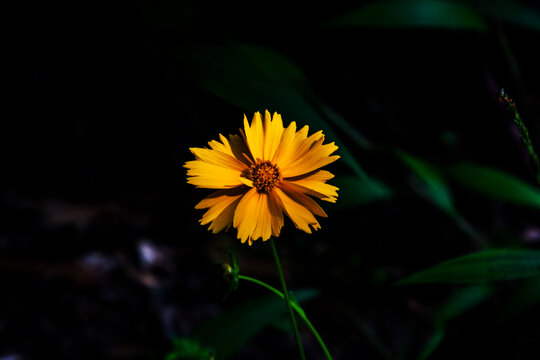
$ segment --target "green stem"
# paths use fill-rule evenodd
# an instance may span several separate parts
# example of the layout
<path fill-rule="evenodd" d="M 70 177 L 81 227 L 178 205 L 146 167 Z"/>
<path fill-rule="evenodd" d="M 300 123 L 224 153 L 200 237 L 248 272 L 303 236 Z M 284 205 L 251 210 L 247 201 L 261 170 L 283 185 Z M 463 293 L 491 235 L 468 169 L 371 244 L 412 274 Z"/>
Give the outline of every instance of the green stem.
<path fill-rule="evenodd" d="M 540 184 L 540 162 L 533 147 L 532 143 L 529 136 L 529 133 L 517 110 L 514 105 L 514 122 L 519 132 L 522 143 L 525 146 L 529 153 L 530 160 L 534 165 L 536 172 L 536 177 L 539 184 Z"/>
<path fill-rule="evenodd" d="M 284 277 L 279 258 L 275 244 L 274 240 L 271 236 L 269 243 L 270 242 L 274 258 L 278 272 L 283 292 L 284 298 L 286 303 L 294 333 L 301 359 L 305 360 L 305 356 L 303 348 L 298 329 L 296 323 L 295 317 L 289 296 L 289 295 Z"/>
<path fill-rule="evenodd" d="M 303 310 L 295 301 L 291 302 L 291 306 L 302 319 L 311 331 L 319 343 L 325 355 L 328 360 L 332 360 L 332 357 L 324 342 L 315 328 L 305 314 Z M 283 299 L 284 299 L 283 293 L 271 286 L 257 279 L 247 276 L 242 275 L 238 275 L 238 279 L 248 281 L 259 285 L 267 289 Z"/>
<path fill-rule="evenodd" d="M 540 161 L 533 147 L 533 145 L 529 136 L 529 133 L 517 110 L 517 107 L 513 100 L 504 92 L 504 89 L 501 89 L 499 95 L 499 100 L 502 104 L 506 105 L 507 109 L 508 109 L 514 113 L 514 122 L 519 132 L 520 138 L 522 145 L 526 148 L 529 153 L 529 157 L 530 161 L 533 165 L 536 171 L 536 177 L 539 184 L 540 184 Z"/>

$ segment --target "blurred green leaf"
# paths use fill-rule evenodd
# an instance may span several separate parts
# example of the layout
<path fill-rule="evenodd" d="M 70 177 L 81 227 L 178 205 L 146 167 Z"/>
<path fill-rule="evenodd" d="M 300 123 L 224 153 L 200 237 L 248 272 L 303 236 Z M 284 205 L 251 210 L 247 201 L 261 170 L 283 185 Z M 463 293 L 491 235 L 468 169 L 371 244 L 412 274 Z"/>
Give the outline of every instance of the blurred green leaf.
<path fill-rule="evenodd" d="M 180 49 L 179 54 L 186 70 L 185 74 L 201 87 L 244 110 L 249 118 L 254 111 L 276 111 L 283 115 L 284 121 L 297 121 L 298 125 L 309 125 L 312 129 L 323 130 L 330 141 L 335 141 L 339 147 L 339 153 L 341 160 L 361 178 L 368 178 L 353 155 L 322 116 L 315 109 L 303 94 L 302 89 L 307 92 L 307 85 L 302 71 L 295 65 L 281 54 L 260 46 L 244 44 L 230 44 L 221 46 L 200 46 Z"/>
<path fill-rule="evenodd" d="M 369 139 L 368 139 L 355 127 L 338 113 L 328 106 L 321 104 L 320 109 L 327 119 L 328 118 L 335 127 L 340 129 L 345 134 L 357 145 L 364 149 L 372 149 L 373 145 Z"/>
<path fill-rule="evenodd" d="M 516 1 L 500 0 L 491 0 L 487 1 L 481 1 L 478 7 L 480 11 L 493 18 L 511 23 L 532 29 L 536 31 L 540 31 L 540 14 L 537 8 L 527 6 Z"/>
<path fill-rule="evenodd" d="M 431 355 L 437 348 L 443 340 L 445 333 L 444 327 L 437 327 L 425 345 L 420 354 L 417 358 L 419 360 L 423 360 L 428 359 Z"/>
<path fill-rule="evenodd" d="M 335 207 L 337 209 L 345 209 L 388 198 L 392 196 L 392 192 L 386 185 L 371 179 L 361 179 L 357 177 L 349 176 L 339 176 L 332 180 L 332 184 L 339 188 L 339 198 Z"/>
<path fill-rule="evenodd" d="M 532 308 L 540 303 L 540 276 L 526 279 L 522 282 L 516 292 L 512 296 L 508 302 L 506 310 L 502 315 L 503 319 L 507 319 L 512 318 L 521 314 Z"/>
<path fill-rule="evenodd" d="M 450 189 L 442 172 L 436 167 L 400 149 L 396 149 L 395 153 L 412 171 L 418 178 L 419 182 L 413 182 L 412 187 L 418 194 L 445 212 L 449 216 L 450 216 L 458 227 L 475 241 L 477 246 L 484 247 L 485 241 L 482 235 L 458 212 L 454 206 Z"/>
<path fill-rule="evenodd" d="M 393 28 L 416 27 L 441 28 L 467 30 L 485 31 L 487 26 L 483 18 L 472 8 L 465 3 L 452 1 L 434 0 L 406 0 L 398 1 L 395 0 L 391 1 L 378 1 L 367 4 L 338 18 L 327 23 L 325 27 L 384 27 Z"/>
<path fill-rule="evenodd" d="M 540 191 L 522 180 L 499 170 L 483 166 L 467 163 L 460 163 L 449 168 L 448 173 L 452 179 L 464 186 L 498 200 L 506 201 L 522 205 L 526 205 L 540 208 Z"/>
<path fill-rule="evenodd" d="M 240 349 L 253 336 L 258 333 L 266 327 L 272 325 L 276 319 L 286 315 L 287 309 L 283 300 L 275 296 L 269 296 L 263 298 L 249 301 L 241 305 L 232 308 L 206 323 L 192 336 L 205 346 L 213 348 L 215 357 L 218 360 L 226 359 Z M 316 297 L 318 292 L 312 289 L 307 289 L 303 290 L 295 291 L 295 299 L 300 302 Z"/>
<path fill-rule="evenodd" d="M 433 335 L 429 339 L 418 357 L 419 360 L 428 359 L 444 339 L 445 329 L 447 322 L 455 318 L 470 309 L 478 305 L 489 298 L 493 293 L 492 287 L 487 285 L 477 285 L 459 289 L 444 303 L 439 308 L 433 315 L 434 329 Z"/>
<path fill-rule="evenodd" d="M 540 251 L 534 250 L 504 249 L 493 249 L 470 254 L 449 260 L 423 271 L 418 272 L 406 278 L 399 281 L 397 285 L 425 283 L 485 283 L 502 280 L 508 280 L 540 275 Z"/>
<path fill-rule="evenodd" d="M 476 285 L 462 288 L 456 291 L 435 313 L 433 318 L 436 326 L 444 326 L 446 322 L 462 314 L 462 313 L 484 301 L 491 296 L 493 292 L 493 288 L 488 285 Z"/>
<path fill-rule="evenodd" d="M 397 150 L 396 152 L 398 156 L 423 182 L 424 186 L 415 188 L 422 196 L 426 198 L 446 212 L 450 214 L 456 214 L 452 199 L 450 190 L 447 185 L 445 180 L 438 169 L 424 161 L 401 150 Z"/>
<path fill-rule="evenodd" d="M 208 360 L 212 359 L 213 353 L 213 349 L 202 346 L 197 340 L 189 338 L 177 338 L 173 340 L 174 350 L 167 354 L 166 360 Z"/>

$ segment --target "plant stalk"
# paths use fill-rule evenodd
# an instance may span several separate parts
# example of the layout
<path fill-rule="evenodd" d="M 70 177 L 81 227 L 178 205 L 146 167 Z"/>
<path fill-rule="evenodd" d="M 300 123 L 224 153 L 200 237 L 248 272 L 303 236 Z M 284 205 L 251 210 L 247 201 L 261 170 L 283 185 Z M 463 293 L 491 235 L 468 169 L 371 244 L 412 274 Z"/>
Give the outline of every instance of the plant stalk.
<path fill-rule="evenodd" d="M 292 307 L 296 312 L 304 321 L 313 334 L 320 345 L 324 353 L 327 360 L 333 360 L 331 355 L 329 351 L 321 337 L 313 325 L 310 321 L 305 314 L 304 310 L 294 301 L 290 303 Z M 267 289 L 283 299 L 285 299 L 283 293 L 270 285 L 264 282 L 252 277 L 242 275 L 238 275 L 238 279 L 248 281 L 259 285 Z"/>
<path fill-rule="evenodd" d="M 269 241 L 271 245 L 273 256 L 275 261 L 279 276 L 281 284 L 284 297 L 290 317 L 293 330 L 297 344 L 301 359 L 305 360 L 305 356 L 303 347 L 297 326 L 295 317 L 289 296 L 281 265 L 278 254 L 275 244 L 274 239 L 271 237 Z"/>

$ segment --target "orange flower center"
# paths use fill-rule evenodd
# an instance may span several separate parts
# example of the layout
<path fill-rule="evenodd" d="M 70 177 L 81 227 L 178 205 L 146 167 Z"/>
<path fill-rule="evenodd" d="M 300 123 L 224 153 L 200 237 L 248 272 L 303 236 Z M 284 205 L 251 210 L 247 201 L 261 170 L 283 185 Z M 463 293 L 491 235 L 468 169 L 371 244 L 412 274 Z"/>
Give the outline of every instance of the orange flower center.
<path fill-rule="evenodd" d="M 257 188 L 258 192 L 264 193 L 268 193 L 279 183 L 280 179 L 280 175 L 278 167 L 274 164 L 268 161 L 264 161 L 253 165 L 252 164 L 249 170 L 249 177 L 252 181 L 254 186 Z"/>

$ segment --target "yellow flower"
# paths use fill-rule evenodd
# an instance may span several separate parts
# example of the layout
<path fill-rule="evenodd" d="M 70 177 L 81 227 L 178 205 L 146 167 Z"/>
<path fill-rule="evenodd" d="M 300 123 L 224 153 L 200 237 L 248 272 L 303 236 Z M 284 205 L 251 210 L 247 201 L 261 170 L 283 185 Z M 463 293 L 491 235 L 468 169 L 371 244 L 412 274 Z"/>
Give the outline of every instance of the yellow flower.
<path fill-rule="evenodd" d="M 210 224 L 209 229 L 214 233 L 227 229 L 232 225 L 237 229 L 239 239 L 250 244 L 261 237 L 263 241 L 279 236 L 284 223 L 284 212 L 292 221 L 296 227 L 308 233 L 320 229 L 320 225 L 314 215 L 325 217 L 328 216 L 311 196 L 330 202 L 336 202 L 338 188 L 325 182 L 334 177 L 330 172 L 319 169 L 340 157 L 332 154 L 339 148 L 333 143 L 323 145 L 324 134 L 320 131 L 308 136 L 308 125 L 298 131 L 294 121 L 285 129 L 281 116 L 276 113 L 271 117 L 269 112 L 265 111 L 264 122 L 259 112 L 255 113 L 250 126 L 244 114 L 244 131 L 240 130 L 240 135 L 229 135 L 228 139 L 220 134 L 220 141 L 213 140 L 209 142 L 210 148 L 189 148 L 197 159 L 185 163 L 189 183 L 201 188 L 219 189 L 197 204 L 195 209 L 208 209 L 199 222 L 203 225 Z"/>

